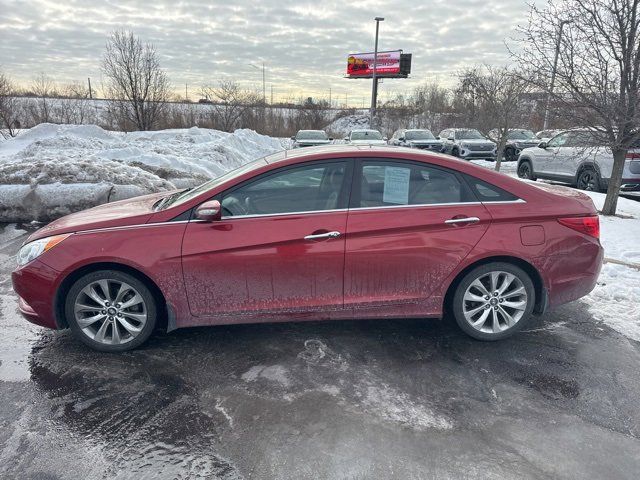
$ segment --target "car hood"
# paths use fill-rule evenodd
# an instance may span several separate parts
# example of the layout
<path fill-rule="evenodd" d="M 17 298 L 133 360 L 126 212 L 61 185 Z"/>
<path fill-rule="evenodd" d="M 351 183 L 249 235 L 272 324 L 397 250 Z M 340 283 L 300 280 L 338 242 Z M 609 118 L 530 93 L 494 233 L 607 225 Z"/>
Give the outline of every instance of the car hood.
<path fill-rule="evenodd" d="M 32 234 L 25 243 L 48 236 L 102 228 L 125 226 L 146 223 L 153 214 L 153 206 L 157 201 L 174 192 L 161 192 L 105 204 L 62 217 L 50 223 Z"/>
<path fill-rule="evenodd" d="M 376 140 L 372 139 L 370 140 L 354 140 L 350 141 L 351 144 L 356 145 L 385 145 L 388 143 L 384 140 Z"/>

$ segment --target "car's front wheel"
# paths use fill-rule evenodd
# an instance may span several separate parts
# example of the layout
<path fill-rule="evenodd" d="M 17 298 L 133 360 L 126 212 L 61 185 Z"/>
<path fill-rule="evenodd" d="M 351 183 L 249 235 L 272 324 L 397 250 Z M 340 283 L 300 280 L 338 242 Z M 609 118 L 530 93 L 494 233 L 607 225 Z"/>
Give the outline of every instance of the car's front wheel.
<path fill-rule="evenodd" d="M 532 280 L 526 272 L 513 264 L 501 262 L 493 262 L 476 268 L 465 275 L 458 285 L 454 294 L 452 309 L 456 322 L 464 332 L 476 339 L 489 341 L 498 340 L 511 336 L 523 327 L 529 319 L 533 310 L 535 302 L 535 290 Z"/>
<path fill-rule="evenodd" d="M 517 159 L 516 150 L 510 147 L 505 149 L 504 157 L 506 162 L 514 161 L 518 160 Z"/>
<path fill-rule="evenodd" d="M 136 277 L 120 271 L 112 270 L 93 271 L 83 276 L 72 285 L 67 294 L 65 304 L 65 313 L 68 324 L 76 338 L 95 350 L 110 352 L 120 352 L 138 347 L 148 339 L 156 324 L 158 310 L 154 296 L 146 285 Z"/>
<path fill-rule="evenodd" d="M 528 160 L 523 160 L 520 164 L 517 171 L 518 177 L 521 178 L 531 180 L 536 180 L 535 175 L 534 177 L 533 170 L 531 164 Z"/>

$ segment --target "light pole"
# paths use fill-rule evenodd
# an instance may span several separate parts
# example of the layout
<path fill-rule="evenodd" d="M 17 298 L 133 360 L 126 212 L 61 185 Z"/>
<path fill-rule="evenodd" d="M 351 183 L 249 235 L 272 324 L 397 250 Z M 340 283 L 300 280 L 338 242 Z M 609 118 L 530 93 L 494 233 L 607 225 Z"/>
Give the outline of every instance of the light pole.
<path fill-rule="evenodd" d="M 266 63 L 262 62 L 262 69 L 261 67 L 262 72 L 263 102 L 264 105 L 266 105 L 266 95 L 265 68 L 265 64 Z M 256 69 L 260 70 L 260 67 L 250 63 L 249 65 Z"/>
<path fill-rule="evenodd" d="M 370 127 L 374 129 L 374 121 L 376 113 L 377 97 L 377 56 L 378 46 L 379 24 L 381 21 L 385 21 L 383 17 L 375 17 L 376 24 L 375 39 L 374 56 L 374 60 L 372 78 L 372 93 L 370 113 Z"/>
<path fill-rule="evenodd" d="M 560 22 L 555 52 L 550 86 L 546 96 L 544 115 L 543 130 L 546 130 L 548 125 L 549 105 L 551 95 L 552 95 L 554 87 L 558 60 L 561 45 L 561 41 L 564 25 L 568 24 L 572 22 L 572 20 L 563 20 Z"/>

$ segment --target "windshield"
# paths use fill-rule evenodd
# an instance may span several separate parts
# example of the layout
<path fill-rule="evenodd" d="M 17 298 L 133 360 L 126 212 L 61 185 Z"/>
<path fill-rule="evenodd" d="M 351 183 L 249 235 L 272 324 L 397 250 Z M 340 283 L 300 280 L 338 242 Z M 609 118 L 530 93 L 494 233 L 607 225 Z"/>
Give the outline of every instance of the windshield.
<path fill-rule="evenodd" d="M 215 187 L 225 182 L 252 170 L 259 168 L 267 164 L 265 157 L 248 163 L 226 173 L 209 181 L 202 184 L 195 188 L 184 191 L 173 198 L 167 198 L 168 201 L 159 203 L 157 209 L 165 209 L 170 206 L 176 206 L 194 198 L 202 193 Z"/>
<path fill-rule="evenodd" d="M 485 138 L 481 133 L 474 129 L 469 129 L 467 130 L 461 130 L 457 131 L 455 135 L 456 139 L 483 139 Z"/>
<path fill-rule="evenodd" d="M 309 139 L 318 140 L 327 140 L 328 138 L 327 134 L 323 131 L 299 131 L 296 136 L 296 140 L 304 140 L 302 139 L 311 140 Z"/>
<path fill-rule="evenodd" d="M 373 130 L 366 131 L 359 131 L 351 133 L 351 140 L 382 140 L 383 138 L 380 132 Z"/>
<path fill-rule="evenodd" d="M 405 140 L 428 140 L 435 139 L 434 135 L 428 130 L 411 130 L 405 132 Z"/>
<path fill-rule="evenodd" d="M 508 139 L 515 140 L 523 140 L 536 139 L 535 135 L 532 131 L 528 130 L 513 130 L 508 132 Z"/>

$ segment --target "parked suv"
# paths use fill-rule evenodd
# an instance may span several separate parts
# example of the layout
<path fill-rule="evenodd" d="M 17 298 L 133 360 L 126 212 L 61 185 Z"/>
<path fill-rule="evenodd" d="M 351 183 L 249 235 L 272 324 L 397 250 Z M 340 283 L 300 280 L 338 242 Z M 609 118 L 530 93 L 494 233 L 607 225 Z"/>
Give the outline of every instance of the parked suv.
<path fill-rule="evenodd" d="M 539 140 L 531 130 L 523 129 L 509 129 L 507 132 L 507 139 L 504 150 L 504 161 L 516 161 L 520 153 L 523 149 L 537 146 L 541 140 Z M 489 137 L 495 141 L 497 141 L 500 135 L 498 130 L 496 129 L 489 132 Z"/>
<path fill-rule="evenodd" d="M 322 130 L 299 130 L 295 136 L 291 137 L 293 141 L 293 148 L 307 147 L 312 146 L 318 146 L 327 145 L 331 143 L 332 139 Z"/>
<path fill-rule="evenodd" d="M 437 137 L 435 137 L 431 131 L 427 129 L 398 129 L 393 135 L 389 141 L 389 145 L 403 146 L 411 148 L 425 149 L 438 152 L 442 152 L 443 142 Z"/>
<path fill-rule="evenodd" d="M 496 144 L 482 135 L 478 130 L 465 128 L 452 128 L 441 131 L 439 136 L 443 143 L 443 152 L 465 159 L 477 159 L 496 160 Z"/>
<path fill-rule="evenodd" d="M 606 189 L 612 172 L 613 162 L 613 155 L 610 148 L 594 144 L 592 135 L 587 130 L 572 130 L 558 134 L 548 142 L 542 142 L 536 147 L 524 149 L 519 156 L 517 173 L 520 178 L 535 180 L 539 178 L 569 183 L 583 190 L 601 191 Z M 628 152 L 623 172 L 622 191 L 640 191 L 640 142 L 637 142 L 633 149 Z"/>
<path fill-rule="evenodd" d="M 387 140 L 378 130 L 368 129 L 355 129 L 357 130 L 352 130 L 348 136 L 344 138 L 345 142 L 346 143 L 354 145 L 376 145 L 378 146 L 387 144 Z"/>

